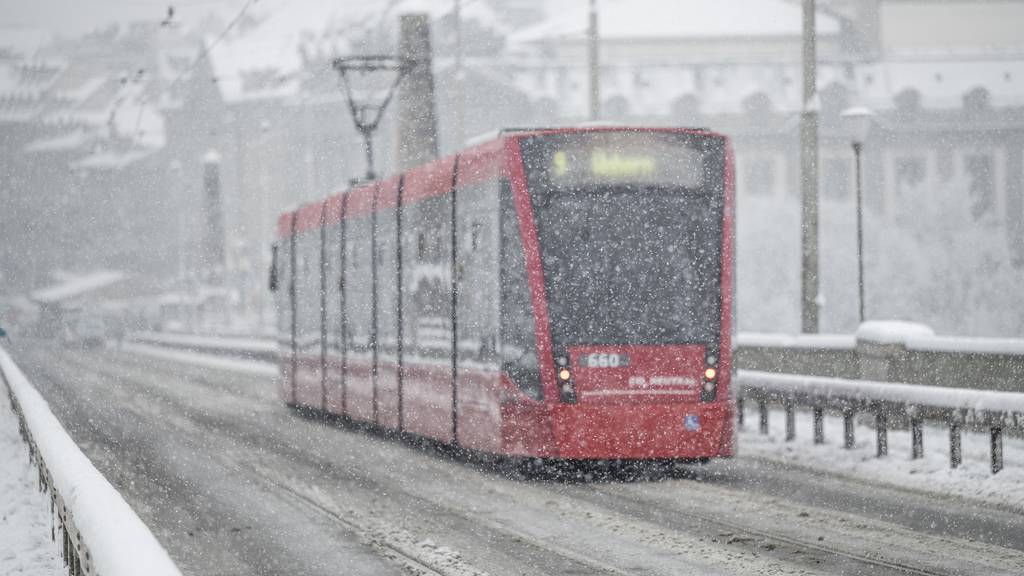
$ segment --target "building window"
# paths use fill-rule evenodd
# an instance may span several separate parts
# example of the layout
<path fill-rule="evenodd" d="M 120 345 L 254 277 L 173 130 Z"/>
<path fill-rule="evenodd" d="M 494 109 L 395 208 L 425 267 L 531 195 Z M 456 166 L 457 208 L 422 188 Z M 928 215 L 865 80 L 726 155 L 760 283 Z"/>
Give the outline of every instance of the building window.
<path fill-rule="evenodd" d="M 938 179 L 942 182 L 948 182 L 953 176 L 953 158 L 952 149 L 948 148 L 941 148 L 936 151 L 936 172 Z"/>
<path fill-rule="evenodd" d="M 968 193 L 971 203 L 972 216 L 977 219 L 994 210 L 995 192 L 993 161 L 992 156 L 987 154 L 977 154 L 964 156 L 964 170 L 968 180 Z"/>
<path fill-rule="evenodd" d="M 753 157 L 744 161 L 744 168 L 745 188 L 748 194 L 752 196 L 769 196 L 774 192 L 775 170 L 773 159 L 768 157 Z"/>
<path fill-rule="evenodd" d="M 838 157 L 824 159 L 823 165 L 824 171 L 824 180 L 827 184 L 822 191 L 823 197 L 832 200 L 844 200 L 849 198 L 851 192 L 852 164 L 852 160 L 845 158 Z"/>
<path fill-rule="evenodd" d="M 978 115 L 987 111 L 991 108 L 991 97 L 989 91 L 981 87 L 977 87 L 963 95 L 963 107 L 965 112 L 969 115 Z"/>
<path fill-rule="evenodd" d="M 894 175 L 897 192 L 906 188 L 911 188 L 920 184 L 924 181 L 925 175 L 925 159 L 919 156 L 897 156 L 894 161 Z"/>

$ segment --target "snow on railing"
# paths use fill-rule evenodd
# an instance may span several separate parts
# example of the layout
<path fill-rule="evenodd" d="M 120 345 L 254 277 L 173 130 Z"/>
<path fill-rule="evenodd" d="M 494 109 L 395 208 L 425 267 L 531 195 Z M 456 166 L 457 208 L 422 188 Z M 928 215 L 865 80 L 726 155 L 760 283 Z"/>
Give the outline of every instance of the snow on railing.
<path fill-rule="evenodd" d="M 741 332 L 737 334 L 736 345 L 741 348 L 777 348 L 827 350 L 855 350 L 859 341 L 903 344 L 908 350 L 927 352 L 1024 356 L 1024 339 L 1006 338 L 964 337 L 935 335 L 929 331 L 909 329 L 920 325 L 897 322 L 868 321 L 864 323 L 855 334 L 800 334 Z"/>
<path fill-rule="evenodd" d="M 60 537 L 58 545 L 71 576 L 132 576 L 143 574 L 150 576 L 181 576 L 180 572 L 158 541 L 116 490 L 91 463 L 63 428 L 44 400 L 5 351 L 0 347 L 0 379 L 5 385 L 18 418 L 20 431 L 28 446 L 30 458 L 38 467 L 40 489 L 48 491 L 51 498 L 51 514 L 56 514 Z"/>
<path fill-rule="evenodd" d="M 739 347 L 782 348 L 826 349 L 853 350 L 856 345 L 856 339 L 854 335 L 846 334 L 796 334 L 745 332 L 739 332 L 734 343 Z"/>
<path fill-rule="evenodd" d="M 877 457 L 885 456 L 888 451 L 888 423 L 894 419 L 908 420 L 912 438 L 912 459 L 923 457 L 923 440 L 922 423 L 926 421 L 941 422 L 950 427 L 950 462 L 953 469 L 962 464 L 961 431 L 964 426 L 989 429 L 991 444 L 991 468 L 993 475 L 1003 468 L 1002 438 L 1004 430 L 1024 431 L 1024 394 L 1018 393 L 953 388 L 772 373 L 741 370 L 736 375 L 739 426 L 743 426 L 743 402 L 747 399 L 757 402 L 759 409 L 759 432 L 768 434 L 768 404 L 778 404 L 784 408 L 786 417 L 786 441 L 795 439 L 795 406 L 810 407 L 813 412 L 815 444 L 824 444 L 824 410 L 840 412 L 844 419 L 844 448 L 851 449 L 854 444 L 854 418 L 859 413 L 874 414 L 877 434 Z"/>

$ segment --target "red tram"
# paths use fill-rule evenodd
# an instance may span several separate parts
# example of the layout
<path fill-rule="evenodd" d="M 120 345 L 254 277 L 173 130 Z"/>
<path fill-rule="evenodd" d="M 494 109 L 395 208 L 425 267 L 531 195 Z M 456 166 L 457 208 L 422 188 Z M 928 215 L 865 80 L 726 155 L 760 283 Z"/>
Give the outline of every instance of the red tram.
<path fill-rule="evenodd" d="M 280 388 L 284 401 L 486 453 L 560 459 L 699 459 L 733 455 L 733 404 L 730 392 L 733 249 L 733 159 L 727 138 L 705 130 L 590 128 L 504 132 L 492 141 L 379 182 L 364 185 L 280 216 L 271 281 L 276 297 L 282 348 Z"/>

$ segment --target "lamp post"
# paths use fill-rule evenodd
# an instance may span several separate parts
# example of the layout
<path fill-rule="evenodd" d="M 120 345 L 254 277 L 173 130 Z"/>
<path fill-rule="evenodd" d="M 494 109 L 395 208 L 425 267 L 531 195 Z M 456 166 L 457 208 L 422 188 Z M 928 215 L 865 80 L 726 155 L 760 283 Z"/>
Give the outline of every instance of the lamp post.
<path fill-rule="evenodd" d="M 184 229 L 185 221 L 182 215 L 186 208 L 186 204 L 184 200 L 184 190 L 182 184 L 182 176 L 183 168 L 182 163 L 179 159 L 173 158 L 168 165 L 169 179 L 175 204 L 175 227 L 177 254 L 177 276 L 175 284 L 179 285 L 184 283 L 185 272 L 186 268 L 185 261 L 185 244 L 186 234 Z"/>
<path fill-rule="evenodd" d="M 867 137 L 874 120 L 875 113 L 866 107 L 851 107 L 841 112 L 840 117 L 842 121 L 846 126 L 851 139 L 855 162 L 857 237 L 858 293 L 858 317 L 859 323 L 863 323 L 865 318 L 864 276 L 863 267 L 863 204 L 861 155 L 863 144 Z"/>
<path fill-rule="evenodd" d="M 268 182 L 270 158 L 269 147 L 269 135 L 271 127 L 270 121 L 264 118 L 259 123 L 260 135 L 260 151 L 263 160 L 259 176 L 260 184 L 260 213 L 258 219 L 260 230 L 258 257 L 259 265 L 252 267 L 252 287 L 257 303 L 257 326 L 262 334 L 265 327 L 265 302 L 267 295 L 262 289 L 260 271 L 268 269 L 269 263 L 266 259 L 267 255 L 266 248 L 272 243 L 268 231 L 272 229 L 273 221 L 273 216 L 270 211 L 270 187 Z"/>

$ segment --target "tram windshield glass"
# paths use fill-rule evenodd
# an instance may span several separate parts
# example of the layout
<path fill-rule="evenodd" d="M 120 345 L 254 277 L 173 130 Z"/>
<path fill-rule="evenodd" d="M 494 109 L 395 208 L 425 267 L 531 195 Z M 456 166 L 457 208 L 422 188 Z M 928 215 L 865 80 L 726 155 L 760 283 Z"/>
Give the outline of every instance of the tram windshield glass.
<path fill-rule="evenodd" d="M 666 132 L 609 132 L 548 134 L 522 139 L 521 146 L 539 238 L 553 341 L 558 345 L 591 344 L 651 345 L 713 343 L 720 335 L 720 286 L 724 197 L 724 151 L 721 139 L 694 134 Z"/>

